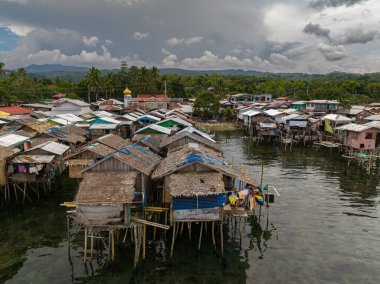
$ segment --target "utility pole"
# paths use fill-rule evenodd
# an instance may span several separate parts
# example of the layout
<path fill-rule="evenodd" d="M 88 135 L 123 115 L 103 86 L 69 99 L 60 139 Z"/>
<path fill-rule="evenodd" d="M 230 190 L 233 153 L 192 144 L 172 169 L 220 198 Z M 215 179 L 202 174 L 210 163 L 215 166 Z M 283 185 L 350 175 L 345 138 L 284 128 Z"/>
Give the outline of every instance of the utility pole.
<path fill-rule="evenodd" d="M 167 94 L 167 83 L 165 79 L 164 84 L 164 93 L 166 97 Z"/>

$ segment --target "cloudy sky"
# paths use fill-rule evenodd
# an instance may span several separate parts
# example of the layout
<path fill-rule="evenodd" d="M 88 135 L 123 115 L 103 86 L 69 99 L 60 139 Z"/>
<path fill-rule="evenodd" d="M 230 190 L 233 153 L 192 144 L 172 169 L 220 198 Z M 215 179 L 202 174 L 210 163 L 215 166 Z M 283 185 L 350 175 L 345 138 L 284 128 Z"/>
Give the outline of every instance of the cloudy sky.
<path fill-rule="evenodd" d="M 380 0 L 187 0 L 0 0 L 0 61 L 4 62 L 9 69 L 35 64 L 58 64 L 107 68 L 119 67 L 121 60 L 125 60 L 131 65 L 140 65 L 194 69 L 218 69 L 235 68 L 276 72 L 299 72 L 322 73 L 333 71 L 340 71 L 364 73 L 380 71 Z"/>

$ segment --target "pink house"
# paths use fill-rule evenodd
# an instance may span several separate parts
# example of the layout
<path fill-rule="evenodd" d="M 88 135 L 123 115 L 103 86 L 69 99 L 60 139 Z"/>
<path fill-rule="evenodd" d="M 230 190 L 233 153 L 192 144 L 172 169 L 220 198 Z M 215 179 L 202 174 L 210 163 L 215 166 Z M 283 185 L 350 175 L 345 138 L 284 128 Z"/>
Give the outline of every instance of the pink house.
<path fill-rule="evenodd" d="M 356 124 L 352 123 L 336 128 L 338 134 L 338 138 L 342 144 L 358 150 L 372 150 L 380 146 L 380 122 L 373 122 L 365 124 Z"/>

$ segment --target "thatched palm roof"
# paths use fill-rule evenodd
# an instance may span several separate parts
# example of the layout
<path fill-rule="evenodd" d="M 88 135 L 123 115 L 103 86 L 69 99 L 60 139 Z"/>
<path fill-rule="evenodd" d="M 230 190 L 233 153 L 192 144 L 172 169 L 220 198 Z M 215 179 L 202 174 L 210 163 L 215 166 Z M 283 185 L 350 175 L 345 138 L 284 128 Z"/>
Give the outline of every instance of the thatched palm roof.
<path fill-rule="evenodd" d="M 108 159 L 113 158 L 147 175 L 151 174 L 153 170 L 161 160 L 162 158 L 149 150 L 139 145 L 133 143 L 111 153 L 93 165 L 84 170 L 87 171 Z"/>
<path fill-rule="evenodd" d="M 79 186 L 78 192 L 75 198 L 75 202 L 78 204 L 120 204 L 132 202 L 134 198 L 135 186 L 136 182 L 137 172 L 107 172 L 97 173 L 88 172 L 83 174 L 83 178 Z"/>
<path fill-rule="evenodd" d="M 201 196 L 219 194 L 225 191 L 224 185 L 223 178 L 222 174 L 217 172 L 188 172 L 186 173 L 181 173 L 171 174 L 169 177 L 169 186 L 170 194 L 175 197 L 178 196 Z"/>
<path fill-rule="evenodd" d="M 110 147 L 116 150 L 121 148 L 127 146 L 129 142 L 119 136 L 112 134 L 107 134 L 107 135 L 100 137 L 97 139 L 95 140 L 98 142 L 105 145 Z"/>
<path fill-rule="evenodd" d="M 60 129 L 69 134 L 75 134 L 81 136 L 86 136 L 88 133 L 88 131 L 80 127 L 76 126 L 72 124 L 70 124 L 62 127 Z"/>
<path fill-rule="evenodd" d="M 86 151 L 90 151 L 95 153 L 96 154 L 101 157 L 104 157 L 111 153 L 115 151 L 115 149 L 99 143 L 93 143 L 95 144 L 86 145 L 79 148 L 73 153 L 69 155 L 66 159 L 74 159 L 80 154 Z"/>
<path fill-rule="evenodd" d="M 257 183 L 245 168 L 239 165 L 234 165 L 223 159 L 221 154 L 197 144 L 189 144 L 168 153 L 167 157 L 164 158 L 152 174 L 152 178 L 155 179 L 161 178 L 172 173 L 174 173 L 183 168 L 185 168 L 193 164 L 200 164 L 210 169 L 221 173 L 225 175 L 233 177 L 254 185 L 257 185 Z"/>
<path fill-rule="evenodd" d="M 221 148 L 218 144 L 211 141 L 210 140 L 203 137 L 190 132 L 180 132 L 172 136 L 166 138 L 161 142 L 160 147 L 167 147 L 176 142 L 180 140 L 190 140 L 196 143 L 198 143 L 206 146 L 213 149 L 218 152 L 222 152 Z"/>
<path fill-rule="evenodd" d="M 15 153 L 15 151 L 13 149 L 1 146 L 0 147 L 0 160 L 2 160 L 9 157 L 13 156 Z"/>

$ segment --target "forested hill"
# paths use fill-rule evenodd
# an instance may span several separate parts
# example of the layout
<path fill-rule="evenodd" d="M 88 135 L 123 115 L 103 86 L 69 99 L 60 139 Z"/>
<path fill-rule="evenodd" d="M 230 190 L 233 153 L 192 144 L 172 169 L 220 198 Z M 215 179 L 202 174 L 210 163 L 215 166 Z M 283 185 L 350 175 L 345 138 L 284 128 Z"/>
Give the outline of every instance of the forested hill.
<path fill-rule="evenodd" d="M 334 72 L 326 74 L 289 73 L 271 73 L 252 70 L 231 69 L 221 70 L 189 70 L 177 68 L 160 68 L 159 70 L 161 75 L 193 76 L 211 75 L 234 76 L 253 76 L 289 80 L 303 80 L 308 81 L 316 79 L 361 79 L 368 80 L 372 82 L 380 82 L 380 73 L 358 74 L 338 72 Z M 84 78 L 89 69 L 86 67 L 68 66 L 57 64 L 46 64 L 42 65 L 31 65 L 24 68 L 31 77 L 54 79 L 57 77 L 64 80 L 80 81 Z M 117 73 L 120 69 L 102 69 L 101 73 Z"/>

